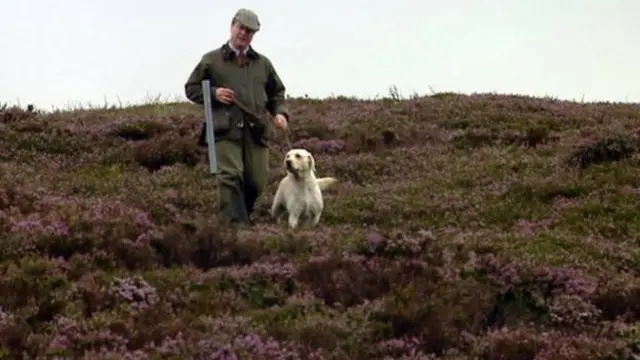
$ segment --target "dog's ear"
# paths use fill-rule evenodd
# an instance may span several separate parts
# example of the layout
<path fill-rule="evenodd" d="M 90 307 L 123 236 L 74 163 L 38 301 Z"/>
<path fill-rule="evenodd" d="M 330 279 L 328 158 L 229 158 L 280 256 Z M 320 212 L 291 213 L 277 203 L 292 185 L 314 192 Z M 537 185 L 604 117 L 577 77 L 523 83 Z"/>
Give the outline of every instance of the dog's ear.
<path fill-rule="evenodd" d="M 309 164 L 309 168 L 315 173 L 317 172 L 316 169 L 315 160 L 313 156 L 314 155 L 309 154 L 308 157 Z"/>

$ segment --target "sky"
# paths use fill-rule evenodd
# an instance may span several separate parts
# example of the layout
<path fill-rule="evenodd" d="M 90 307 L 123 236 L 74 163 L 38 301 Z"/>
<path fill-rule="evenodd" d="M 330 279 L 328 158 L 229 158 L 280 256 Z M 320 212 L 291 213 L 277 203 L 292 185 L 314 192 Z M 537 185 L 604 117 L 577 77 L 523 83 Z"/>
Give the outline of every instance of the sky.
<path fill-rule="evenodd" d="M 137 104 L 153 99 L 169 101 L 184 100 L 184 84 L 189 74 L 204 53 L 222 45 L 228 39 L 231 18 L 239 7 L 250 8 L 258 14 L 263 27 L 253 39 L 254 49 L 270 58 L 291 96 L 325 97 L 339 95 L 369 98 L 388 95 L 390 86 L 396 86 L 403 96 L 449 91 L 465 93 L 480 92 L 513 93 L 573 100 L 640 102 L 640 22 L 640 1 L 634 0 L 339 0 L 256 0 L 234 1 L 206 0 L 0 0 L 0 46 L 0 103 L 23 105 L 32 104 L 41 109 Z"/>

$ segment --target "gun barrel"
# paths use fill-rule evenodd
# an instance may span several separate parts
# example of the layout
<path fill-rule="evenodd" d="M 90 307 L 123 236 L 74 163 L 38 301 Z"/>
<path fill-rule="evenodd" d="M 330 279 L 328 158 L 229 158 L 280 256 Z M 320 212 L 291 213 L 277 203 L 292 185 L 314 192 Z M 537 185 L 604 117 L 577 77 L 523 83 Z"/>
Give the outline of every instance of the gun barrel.
<path fill-rule="evenodd" d="M 208 149 L 209 169 L 211 174 L 217 174 L 218 171 L 217 160 L 215 145 L 215 137 L 213 123 L 213 119 L 212 100 L 210 82 L 208 79 L 202 80 L 202 88 L 205 117 L 205 124 L 206 140 Z"/>

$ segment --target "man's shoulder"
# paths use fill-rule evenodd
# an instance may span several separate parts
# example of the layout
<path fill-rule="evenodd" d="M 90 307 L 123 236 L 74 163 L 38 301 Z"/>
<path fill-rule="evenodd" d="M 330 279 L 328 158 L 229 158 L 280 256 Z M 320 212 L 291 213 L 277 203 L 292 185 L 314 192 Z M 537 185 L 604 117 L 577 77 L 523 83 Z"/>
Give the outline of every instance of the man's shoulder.
<path fill-rule="evenodd" d="M 250 50 L 256 59 L 267 63 L 271 63 L 271 62 L 270 58 L 263 53 L 258 51 L 252 46 L 251 45 Z"/>
<path fill-rule="evenodd" d="M 220 60 L 227 56 L 231 50 L 227 42 L 226 42 L 206 52 L 202 55 L 201 61 L 205 62 L 209 62 Z"/>
<path fill-rule="evenodd" d="M 205 61 L 210 61 L 222 55 L 222 46 L 220 46 L 216 48 L 208 51 L 203 54 L 202 56 L 202 60 Z"/>

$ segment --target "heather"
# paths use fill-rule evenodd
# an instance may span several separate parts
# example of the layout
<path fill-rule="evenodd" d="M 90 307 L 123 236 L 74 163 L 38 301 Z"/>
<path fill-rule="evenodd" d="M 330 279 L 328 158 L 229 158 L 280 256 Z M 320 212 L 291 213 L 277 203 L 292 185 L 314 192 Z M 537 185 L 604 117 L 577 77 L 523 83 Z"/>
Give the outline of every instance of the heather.
<path fill-rule="evenodd" d="M 287 143 L 281 133 L 271 146 L 271 176 L 266 195 L 259 200 L 254 228 L 236 230 L 220 225 L 216 217 L 215 180 L 209 175 L 205 149 L 196 145 L 203 117 L 198 105 L 179 103 L 49 112 L 9 106 L 0 107 L 0 178 L 0 358 L 65 359 L 291 359 L 533 360 L 636 359 L 640 354 L 640 250 L 640 212 L 637 204 L 640 182 L 640 104 L 583 103 L 510 95 L 488 94 L 441 94 L 405 99 L 292 99 L 291 143 L 314 152 L 320 176 L 336 176 L 341 182 L 325 193 L 325 212 L 319 227 L 292 231 L 268 218 L 268 209 L 282 172 L 280 165 Z"/>

